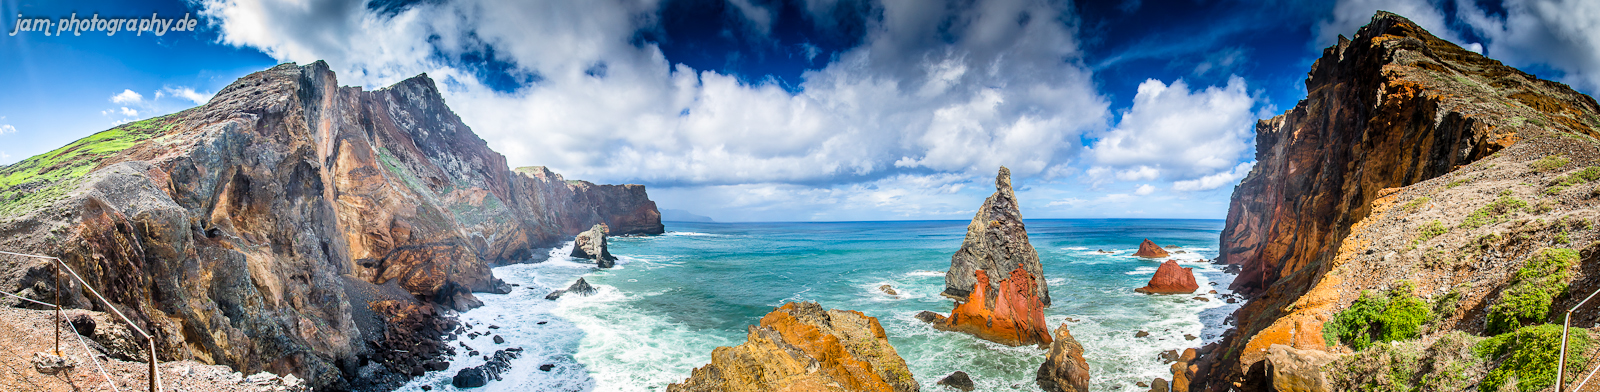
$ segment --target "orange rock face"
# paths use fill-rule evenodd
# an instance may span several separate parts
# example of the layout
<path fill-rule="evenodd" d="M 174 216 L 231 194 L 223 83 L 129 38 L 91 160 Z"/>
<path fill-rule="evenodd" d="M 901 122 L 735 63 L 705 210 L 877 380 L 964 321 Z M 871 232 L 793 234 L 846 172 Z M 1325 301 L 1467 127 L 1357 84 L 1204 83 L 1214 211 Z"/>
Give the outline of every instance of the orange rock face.
<path fill-rule="evenodd" d="M 1244 380 L 1246 371 L 1263 360 L 1274 343 L 1302 349 L 1321 349 L 1321 325 L 1339 301 L 1337 266 L 1349 250 L 1363 249 L 1352 235 L 1366 222 L 1383 218 L 1384 197 L 1493 157 L 1497 152 L 1553 134 L 1600 136 L 1600 131 L 1587 124 L 1600 110 L 1594 100 L 1559 83 L 1546 81 L 1438 38 L 1404 17 L 1381 11 L 1352 37 L 1325 49 L 1308 74 L 1305 99 L 1283 115 L 1257 122 L 1256 166 L 1235 189 L 1220 240 L 1218 262 L 1243 267 L 1231 287 L 1253 298 L 1234 314 L 1236 331 L 1200 355 L 1193 385 L 1199 390 L 1225 392 Z"/>
<path fill-rule="evenodd" d="M 977 282 L 975 288 L 966 301 L 957 304 L 949 317 L 935 325 L 941 329 L 968 333 L 983 339 L 1014 346 L 1051 343 L 1052 339 L 1042 312 L 1043 305 L 1035 293 L 1035 285 L 1039 284 L 1038 280 L 1020 266 L 1011 272 L 1009 277 L 992 284 L 986 272 L 982 270 L 975 271 Z M 984 294 L 992 289 L 997 292 L 992 303 L 987 300 Z"/>
<path fill-rule="evenodd" d="M 711 363 L 694 370 L 686 381 L 667 386 L 669 392 L 845 391 L 910 392 L 920 389 L 904 361 L 887 341 L 886 333 L 877 319 L 856 311 L 823 309 L 815 302 L 785 304 L 762 318 L 759 325 L 751 326 L 746 343 L 732 347 L 719 347 L 713 351 Z"/>
<path fill-rule="evenodd" d="M 1192 268 L 1181 267 L 1173 260 L 1167 260 L 1161 264 L 1146 286 L 1134 290 L 1138 292 L 1150 294 L 1187 294 L 1195 292 L 1199 287 L 1194 277 Z"/>
<path fill-rule="evenodd" d="M 1144 239 L 1140 246 L 1138 251 L 1133 255 L 1138 257 L 1157 258 L 1168 257 L 1169 253 L 1148 239 Z"/>

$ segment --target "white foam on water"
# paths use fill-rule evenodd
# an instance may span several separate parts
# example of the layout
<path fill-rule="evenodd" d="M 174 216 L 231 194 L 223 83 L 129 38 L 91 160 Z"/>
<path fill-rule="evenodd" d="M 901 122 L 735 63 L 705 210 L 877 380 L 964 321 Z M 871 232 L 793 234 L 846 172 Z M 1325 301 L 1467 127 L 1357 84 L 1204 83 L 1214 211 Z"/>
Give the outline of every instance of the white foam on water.
<path fill-rule="evenodd" d="M 545 300 L 544 296 L 557 287 L 564 288 L 580 275 L 593 269 L 592 265 L 568 265 L 558 261 L 553 263 L 523 264 L 494 268 L 494 275 L 507 282 L 520 285 L 507 294 L 476 293 L 485 305 L 457 315 L 461 321 L 472 326 L 469 332 L 486 333 L 475 338 L 463 334 L 449 344 L 457 351 L 447 370 L 428 373 L 411 381 L 398 391 L 419 392 L 424 385 L 435 391 L 457 391 L 451 384 L 452 377 L 463 369 L 482 365 L 486 362 L 483 356 L 491 356 L 497 350 L 520 347 L 524 350 L 519 358 L 510 361 L 511 369 L 501 374 L 501 380 L 490 381 L 485 387 L 469 390 L 490 392 L 509 391 L 593 391 L 595 384 L 587 368 L 572 358 L 585 332 L 576 325 L 553 314 L 558 302 Z M 497 335 L 505 339 L 505 344 L 495 344 L 492 338 Z M 472 357 L 463 344 L 480 353 Z M 540 371 L 539 367 L 546 364 L 554 366 L 548 371 Z M 500 327 L 490 330 L 491 325 Z"/>
<path fill-rule="evenodd" d="M 942 271 L 916 270 L 903 274 L 909 277 L 944 277 L 946 274 L 946 272 Z"/>
<path fill-rule="evenodd" d="M 693 330 L 659 316 L 637 310 L 625 305 L 630 297 L 642 294 L 624 293 L 603 284 L 595 296 L 564 298 L 554 313 L 570 321 L 583 331 L 583 337 L 576 350 L 576 360 L 586 365 L 595 384 L 595 391 L 661 391 L 669 384 L 686 380 L 693 368 L 709 363 L 712 349 L 719 346 L 729 346 L 741 343 L 715 334 Z M 657 292 L 642 295 L 658 295 L 663 293 Z"/>
<path fill-rule="evenodd" d="M 723 237 L 727 235 L 706 233 L 695 232 L 673 231 L 668 231 L 660 235 L 667 236 L 689 236 L 712 237 Z"/>

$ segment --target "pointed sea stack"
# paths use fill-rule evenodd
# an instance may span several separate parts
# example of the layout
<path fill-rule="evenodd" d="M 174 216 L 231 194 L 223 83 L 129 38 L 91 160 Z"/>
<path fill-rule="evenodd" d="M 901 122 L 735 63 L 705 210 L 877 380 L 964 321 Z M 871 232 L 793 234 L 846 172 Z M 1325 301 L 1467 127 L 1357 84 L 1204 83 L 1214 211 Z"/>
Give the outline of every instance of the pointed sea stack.
<path fill-rule="evenodd" d="M 933 322 L 937 328 L 969 333 L 981 338 L 1014 346 L 1050 343 L 1051 338 L 1041 310 L 1051 303 L 1037 254 L 1029 242 L 1011 185 L 1009 169 L 1001 166 L 996 181 L 996 192 L 985 201 L 971 222 L 962 247 L 952 258 L 951 266 L 946 276 L 946 288 L 942 294 L 958 301 L 950 317 Z"/>
<path fill-rule="evenodd" d="M 1138 292 L 1149 294 L 1187 294 L 1194 293 L 1199 287 L 1193 273 L 1193 269 L 1181 267 L 1173 260 L 1167 260 L 1160 265 L 1155 273 L 1145 287 L 1134 289 Z"/>
<path fill-rule="evenodd" d="M 609 229 L 605 224 L 596 224 L 588 230 L 579 234 L 575 237 L 573 250 L 570 255 L 571 257 L 595 260 L 600 268 L 610 268 L 614 266 L 616 257 L 609 253 L 606 236 Z"/>
<path fill-rule="evenodd" d="M 1160 258 L 1169 257 L 1169 253 L 1148 239 L 1144 239 L 1140 245 L 1138 251 L 1133 255 L 1138 257 L 1153 258 Z"/>
<path fill-rule="evenodd" d="M 714 348 L 710 364 L 693 370 L 688 380 L 667 386 L 667 392 L 786 391 L 858 391 L 913 392 L 921 389 L 905 362 L 888 342 L 885 331 L 877 319 L 856 311 L 824 309 L 815 302 L 786 303 L 762 318 L 759 325 L 750 326 L 747 341 L 739 346 Z"/>

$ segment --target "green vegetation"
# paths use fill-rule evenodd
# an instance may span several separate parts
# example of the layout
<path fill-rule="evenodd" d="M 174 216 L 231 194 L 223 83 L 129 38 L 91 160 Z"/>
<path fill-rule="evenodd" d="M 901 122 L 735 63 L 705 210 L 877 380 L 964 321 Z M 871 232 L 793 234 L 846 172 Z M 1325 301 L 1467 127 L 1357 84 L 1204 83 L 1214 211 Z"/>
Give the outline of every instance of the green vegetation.
<path fill-rule="evenodd" d="M 1570 160 L 1564 156 L 1560 155 L 1552 155 L 1534 161 L 1529 165 L 1536 172 L 1545 172 L 1557 170 L 1563 168 L 1569 164 Z"/>
<path fill-rule="evenodd" d="M 171 115 L 125 124 L 84 138 L 52 151 L 0 168 L 0 215 L 11 216 L 49 205 L 77 187 L 82 177 L 99 167 L 106 160 L 125 150 L 148 140 L 164 134 L 176 124 L 176 117 Z"/>
<path fill-rule="evenodd" d="M 1412 294 L 1413 288 L 1409 282 L 1403 282 L 1382 295 L 1364 290 L 1359 298 L 1348 308 L 1336 314 L 1332 320 L 1324 324 L 1324 339 L 1328 342 L 1342 342 L 1359 351 L 1369 348 L 1375 343 L 1413 339 L 1419 336 L 1421 326 L 1433 317 L 1428 303 Z"/>
<path fill-rule="evenodd" d="M 1514 330 L 1530 322 L 1542 322 L 1550 312 L 1554 298 L 1566 292 L 1571 277 L 1569 269 L 1577 263 L 1579 256 L 1576 250 L 1560 248 L 1545 248 L 1527 259 L 1525 265 L 1515 273 L 1507 287 L 1502 291 L 1499 301 L 1490 307 L 1486 332 L 1491 335 L 1500 334 Z"/>
<path fill-rule="evenodd" d="M 1581 170 L 1558 177 L 1552 181 L 1551 186 L 1546 189 L 1545 193 L 1553 195 L 1558 194 L 1570 187 L 1600 180 L 1600 167 L 1595 166 L 1591 166 Z"/>
<path fill-rule="evenodd" d="M 1367 350 L 1343 357 L 1326 368 L 1334 390 L 1383 392 L 1398 391 L 1460 391 L 1471 387 L 1485 371 L 1484 360 L 1474 354 L 1473 347 L 1482 339 L 1461 331 L 1452 331 L 1435 340 L 1432 346 L 1426 346 L 1420 341 L 1380 343 Z"/>
<path fill-rule="evenodd" d="M 1473 347 L 1473 351 L 1484 360 L 1497 363 L 1489 372 L 1480 385 L 1479 391 L 1495 391 L 1513 381 L 1517 389 L 1524 392 L 1537 391 L 1554 385 L 1562 331 L 1562 327 L 1554 323 L 1520 328 L 1513 332 L 1485 339 Z M 1568 343 L 1569 352 L 1586 353 L 1594 341 L 1586 329 L 1572 328 Z M 1568 355 L 1567 374 L 1580 373 L 1586 369 L 1588 360 L 1585 355 Z"/>
<path fill-rule="evenodd" d="M 1460 299 L 1462 299 L 1465 291 L 1471 288 L 1470 284 L 1462 284 L 1454 287 L 1444 295 L 1435 298 L 1434 302 L 1433 313 L 1439 317 L 1447 317 L 1451 315 L 1455 312 Z"/>
<path fill-rule="evenodd" d="M 1413 242 L 1413 246 L 1421 243 L 1448 232 L 1448 228 L 1439 220 L 1434 220 L 1418 228 L 1417 236 Z"/>
<path fill-rule="evenodd" d="M 1506 220 L 1508 215 L 1517 211 L 1523 210 L 1528 208 L 1528 204 L 1521 200 L 1511 196 L 1506 196 L 1502 195 L 1499 199 L 1487 205 L 1476 210 L 1467 217 L 1460 226 L 1464 228 L 1471 229 L 1502 222 Z"/>
<path fill-rule="evenodd" d="M 1462 178 L 1449 182 L 1446 186 L 1447 189 L 1452 189 L 1461 185 L 1471 182 L 1473 180 L 1470 178 Z"/>
<path fill-rule="evenodd" d="M 1400 208 L 1405 211 L 1410 212 L 1415 212 L 1425 205 L 1431 201 L 1431 197 L 1424 196 L 1415 199 L 1401 206 Z"/>

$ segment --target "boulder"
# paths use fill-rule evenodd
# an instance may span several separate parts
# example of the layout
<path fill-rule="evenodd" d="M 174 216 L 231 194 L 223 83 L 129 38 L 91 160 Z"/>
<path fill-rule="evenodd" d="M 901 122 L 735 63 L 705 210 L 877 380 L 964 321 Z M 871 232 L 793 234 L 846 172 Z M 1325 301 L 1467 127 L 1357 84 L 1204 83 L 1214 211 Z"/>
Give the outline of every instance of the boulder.
<path fill-rule="evenodd" d="M 879 289 L 887 295 L 896 296 L 898 295 L 897 291 L 893 289 L 890 285 L 885 284 L 880 286 Z"/>
<path fill-rule="evenodd" d="M 1137 252 L 1133 254 L 1135 256 L 1149 258 L 1161 258 L 1170 256 L 1168 252 L 1148 239 L 1144 239 L 1141 243 Z"/>
<path fill-rule="evenodd" d="M 609 228 L 604 224 L 596 224 L 588 230 L 581 233 L 575 237 L 573 250 L 570 257 L 594 260 L 600 268 L 610 268 L 614 266 L 616 257 L 609 253 L 606 237 Z"/>
<path fill-rule="evenodd" d="M 1036 381 L 1041 389 L 1048 392 L 1088 392 L 1089 377 L 1089 368 L 1083 354 L 1083 346 L 1072 337 L 1066 324 L 1062 324 L 1056 331 L 1053 343 L 1051 344 L 1045 361 L 1040 367 L 1036 375 Z"/>
<path fill-rule="evenodd" d="M 1168 385 L 1169 383 L 1165 379 L 1159 378 L 1155 378 L 1150 385 L 1149 392 L 1169 392 L 1170 390 Z"/>
<path fill-rule="evenodd" d="M 1168 260 L 1161 264 L 1146 286 L 1136 289 L 1135 291 L 1148 294 L 1189 294 L 1198 290 L 1199 286 L 1194 277 L 1192 268 L 1181 267 L 1173 260 Z"/>
<path fill-rule="evenodd" d="M 1029 242 L 1011 183 L 1009 169 L 1001 166 L 995 182 L 996 190 L 981 206 L 969 225 L 963 245 L 952 257 L 951 266 L 946 275 L 946 287 L 942 294 L 958 301 L 945 323 L 935 325 L 943 330 L 960 331 L 988 340 L 1015 346 L 1051 343 L 1051 337 L 1043 316 L 1043 308 L 1051 304 L 1037 253 Z"/>
<path fill-rule="evenodd" d="M 1266 358 L 1268 370 L 1274 390 L 1285 392 L 1324 392 L 1332 390 L 1331 384 L 1321 369 L 1325 365 L 1337 359 L 1338 355 L 1316 350 L 1302 350 L 1279 344 L 1269 346 Z"/>
<path fill-rule="evenodd" d="M 585 296 L 589 296 L 595 294 L 598 290 L 587 283 L 585 279 L 580 277 L 580 278 L 567 288 L 564 292 Z"/>
<path fill-rule="evenodd" d="M 668 392 L 781 391 L 876 391 L 911 392 L 921 389 L 906 364 L 887 339 L 886 332 L 877 319 L 856 311 L 824 309 L 814 302 L 785 304 L 764 316 L 757 325 L 749 326 L 747 341 L 737 346 L 716 348 L 712 353 L 711 363 L 693 370 L 688 380 L 667 386 Z"/>
<path fill-rule="evenodd" d="M 957 371 L 938 381 L 937 385 L 945 386 L 951 388 L 968 392 L 975 390 L 975 385 L 967 373 L 961 371 Z"/>

